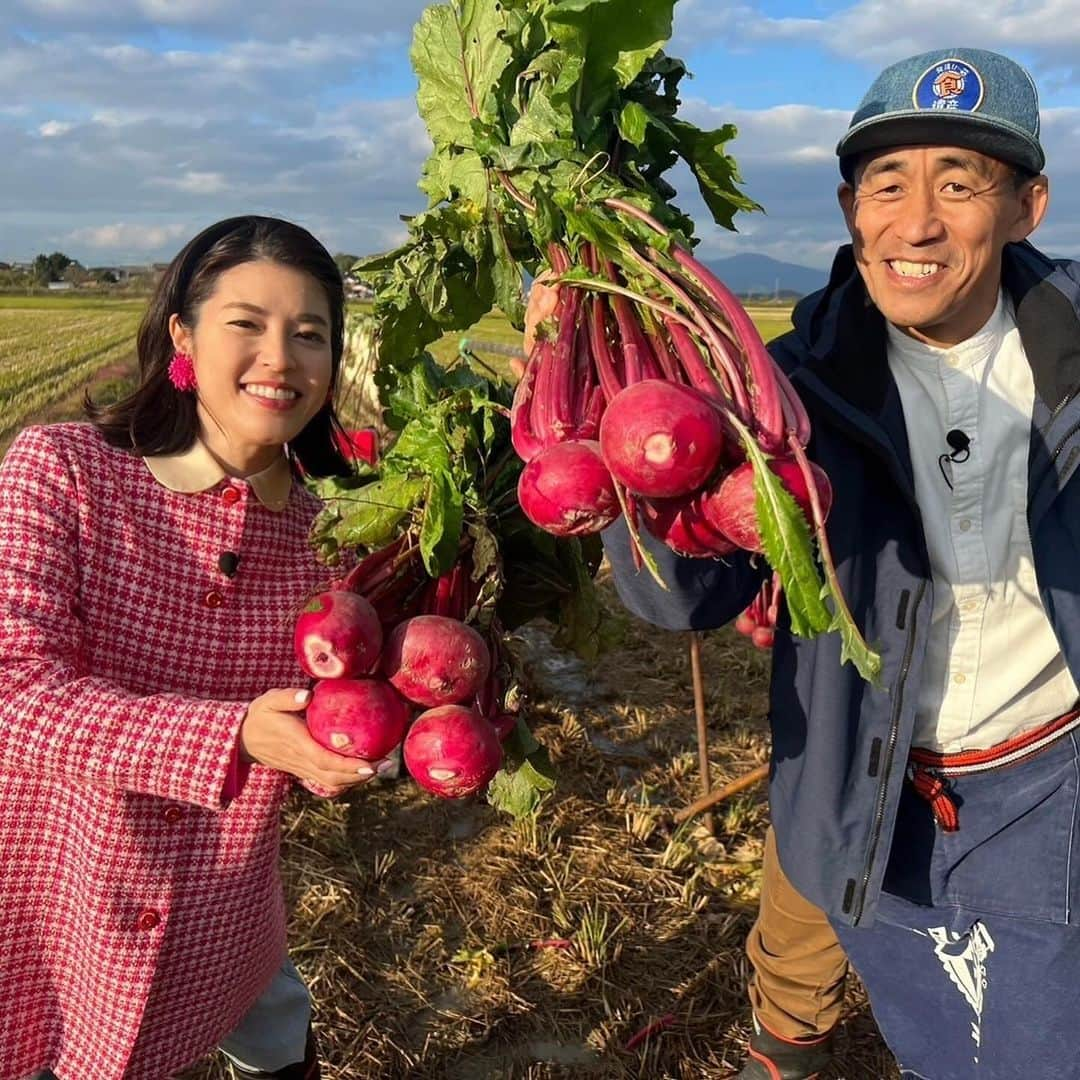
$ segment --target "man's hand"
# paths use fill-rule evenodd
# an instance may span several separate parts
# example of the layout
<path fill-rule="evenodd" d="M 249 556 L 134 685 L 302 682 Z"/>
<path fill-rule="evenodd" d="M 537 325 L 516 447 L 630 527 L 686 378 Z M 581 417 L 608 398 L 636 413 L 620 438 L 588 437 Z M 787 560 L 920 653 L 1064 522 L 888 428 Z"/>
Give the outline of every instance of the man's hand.
<path fill-rule="evenodd" d="M 251 702 L 239 734 L 240 752 L 244 758 L 292 775 L 319 794 L 337 795 L 349 787 L 363 783 L 394 764 L 389 759 L 373 762 L 337 754 L 323 747 L 313 739 L 300 715 L 310 700 L 311 694 L 306 689 L 272 689 Z"/>
<path fill-rule="evenodd" d="M 534 279 L 531 286 L 525 315 L 524 350 L 526 355 L 530 355 L 535 344 L 537 326 L 554 315 L 559 295 L 559 285 L 546 285 L 545 282 L 554 276 L 551 270 L 545 270 Z"/>

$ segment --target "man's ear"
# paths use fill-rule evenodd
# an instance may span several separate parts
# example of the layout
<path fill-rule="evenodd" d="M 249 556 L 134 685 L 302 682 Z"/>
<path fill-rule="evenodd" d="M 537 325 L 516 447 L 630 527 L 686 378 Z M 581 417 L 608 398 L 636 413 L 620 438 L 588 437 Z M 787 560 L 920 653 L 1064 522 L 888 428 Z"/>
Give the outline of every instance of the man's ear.
<path fill-rule="evenodd" d="M 846 181 L 838 185 L 837 196 L 849 234 L 854 238 L 854 215 L 855 193 L 854 187 Z"/>
<path fill-rule="evenodd" d="M 174 313 L 169 316 L 168 326 L 171 339 L 175 350 L 191 355 L 193 342 L 191 331 L 182 323 L 179 314 Z"/>
<path fill-rule="evenodd" d="M 1019 242 L 1027 238 L 1038 226 L 1044 218 L 1048 205 L 1049 194 L 1047 177 L 1042 174 L 1026 182 L 1018 193 L 1020 212 L 1009 231 L 1008 238 L 1010 242 Z"/>

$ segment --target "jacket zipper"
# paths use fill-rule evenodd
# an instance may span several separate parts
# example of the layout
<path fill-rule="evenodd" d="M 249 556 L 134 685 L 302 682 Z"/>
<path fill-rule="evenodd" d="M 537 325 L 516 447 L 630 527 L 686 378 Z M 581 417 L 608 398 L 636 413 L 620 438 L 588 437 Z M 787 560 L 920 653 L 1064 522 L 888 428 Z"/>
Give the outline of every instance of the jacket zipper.
<path fill-rule="evenodd" d="M 1080 421 L 1071 426 L 1061 439 L 1052 454 L 1051 459 L 1052 462 L 1057 460 L 1065 445 L 1080 429 Z"/>
<path fill-rule="evenodd" d="M 919 606 L 926 587 L 924 580 L 919 583 L 911 609 L 911 617 L 906 646 L 897 684 L 888 740 L 872 828 L 870 848 L 853 917 L 855 924 L 861 918 L 874 862 L 880 840 L 893 758 L 898 739 L 901 713 L 903 705 L 903 692 L 913 653 Z"/>

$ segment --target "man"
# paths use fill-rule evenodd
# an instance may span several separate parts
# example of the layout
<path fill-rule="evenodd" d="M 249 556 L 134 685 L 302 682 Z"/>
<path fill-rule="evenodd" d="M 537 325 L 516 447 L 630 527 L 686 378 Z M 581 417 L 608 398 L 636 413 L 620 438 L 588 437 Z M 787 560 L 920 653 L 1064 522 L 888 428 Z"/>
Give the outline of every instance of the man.
<path fill-rule="evenodd" d="M 1072 992 L 1080 977 L 1080 907 L 1072 902 L 1080 877 L 1078 688 L 1080 669 L 1080 481 L 1071 480 L 1080 458 L 1080 265 L 1049 260 L 1026 242 L 1048 205 L 1036 90 L 1030 76 L 1010 59 L 983 50 L 950 48 L 892 64 L 874 81 L 840 143 L 840 204 L 853 242 L 838 252 L 827 288 L 796 307 L 793 330 L 770 349 L 799 392 L 813 420 L 812 457 L 828 472 L 835 495 L 828 528 L 841 586 L 857 623 L 882 656 L 881 686 L 870 687 L 842 659 L 838 634 L 793 640 L 783 615 L 775 640 L 770 715 L 773 741 L 770 801 L 779 863 L 766 878 L 762 909 L 768 987 L 791 991 L 778 1008 L 790 1030 L 755 1033 L 745 1077 L 810 1077 L 827 1061 L 827 1025 L 835 1019 L 845 963 L 813 909 L 822 908 L 868 990 L 880 1028 L 907 1076 L 944 1080 L 1080 1075 Z M 656 551 L 669 592 L 634 571 L 624 531 L 606 534 L 620 595 L 638 615 L 673 629 L 721 626 L 750 602 L 764 571 L 746 558 L 701 563 Z"/>

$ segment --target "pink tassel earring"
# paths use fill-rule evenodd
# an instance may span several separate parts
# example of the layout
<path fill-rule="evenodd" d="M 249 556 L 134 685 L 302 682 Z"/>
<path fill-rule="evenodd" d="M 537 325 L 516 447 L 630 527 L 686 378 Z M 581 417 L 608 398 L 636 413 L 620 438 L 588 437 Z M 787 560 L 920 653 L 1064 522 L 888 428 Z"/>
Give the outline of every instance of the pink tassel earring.
<path fill-rule="evenodd" d="M 195 390 L 197 383 L 192 359 L 186 352 L 176 351 L 168 367 L 168 377 L 173 386 L 179 391 L 184 392 Z"/>

